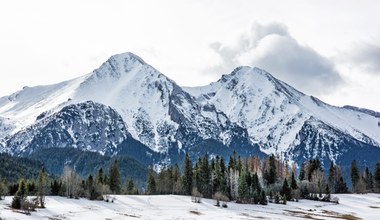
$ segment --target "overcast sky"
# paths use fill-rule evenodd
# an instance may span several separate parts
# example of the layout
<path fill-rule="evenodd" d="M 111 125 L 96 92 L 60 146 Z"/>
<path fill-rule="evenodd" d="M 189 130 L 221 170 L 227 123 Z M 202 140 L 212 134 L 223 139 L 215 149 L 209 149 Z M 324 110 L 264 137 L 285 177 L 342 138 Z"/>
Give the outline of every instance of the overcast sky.
<path fill-rule="evenodd" d="M 47 1 L 14 0 L 0 2 L 0 96 L 8 95 L 26 86 L 31 86 L 55 83 L 89 73 L 99 66 L 113 54 L 130 51 L 140 56 L 147 62 L 182 86 L 204 85 L 216 80 L 223 74 L 230 73 L 236 66 L 247 65 L 262 68 L 307 94 L 316 96 L 331 104 L 340 105 L 348 104 L 380 111 L 380 3 L 376 1 L 360 0 L 362 1 L 335 0 L 286 1 L 218 0 L 213 1 L 199 0 L 183 1 L 179 0 L 165 1 L 83 0 Z"/>

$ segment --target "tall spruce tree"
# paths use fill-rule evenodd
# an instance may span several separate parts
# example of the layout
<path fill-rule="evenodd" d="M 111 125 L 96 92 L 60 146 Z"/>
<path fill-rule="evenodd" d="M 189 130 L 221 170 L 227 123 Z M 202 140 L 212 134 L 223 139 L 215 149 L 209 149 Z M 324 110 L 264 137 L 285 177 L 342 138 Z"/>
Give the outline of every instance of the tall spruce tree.
<path fill-rule="evenodd" d="M 269 164 L 270 168 L 269 169 L 269 173 L 267 181 L 268 184 L 274 184 L 277 180 L 277 175 L 276 160 L 275 156 L 272 154 L 269 159 Z"/>
<path fill-rule="evenodd" d="M 112 163 L 112 164 L 109 171 L 109 177 L 108 182 L 109 180 L 109 186 L 111 191 L 116 194 L 120 194 L 121 190 L 121 181 L 119 167 L 117 160 Z"/>
<path fill-rule="evenodd" d="M 201 194 L 206 197 L 210 198 L 211 196 L 211 186 L 210 181 L 211 177 L 210 172 L 208 160 L 208 156 L 207 154 L 202 158 L 201 163 L 199 167 L 200 183 L 199 185 L 198 183 L 199 188 L 198 189 Z"/>
<path fill-rule="evenodd" d="M 87 192 L 88 199 L 93 200 L 97 199 L 100 195 L 98 191 L 97 192 L 96 184 L 92 175 L 89 175 L 89 176 L 87 180 L 87 186 L 88 194 Z"/>
<path fill-rule="evenodd" d="M 336 182 L 335 185 L 335 193 L 346 193 L 348 192 L 348 188 L 342 176 L 340 176 Z"/>
<path fill-rule="evenodd" d="M 58 196 L 60 192 L 62 186 L 62 182 L 61 181 L 59 182 L 55 179 L 50 185 L 50 187 L 51 195 L 56 196 Z"/>
<path fill-rule="evenodd" d="M 103 168 L 100 168 L 97 173 L 96 178 L 96 183 L 99 184 L 104 184 L 104 175 Z"/>
<path fill-rule="evenodd" d="M 157 190 L 156 187 L 156 183 L 154 175 L 154 171 L 152 167 L 150 167 L 148 177 L 147 189 L 146 194 L 151 195 L 152 195 L 156 194 Z"/>
<path fill-rule="evenodd" d="M 27 186 L 26 182 L 24 178 L 21 178 L 18 183 L 18 189 L 14 197 L 13 198 L 11 205 L 12 208 L 19 209 L 21 208 L 21 203 L 26 200 L 27 194 Z"/>
<path fill-rule="evenodd" d="M 133 180 L 131 179 L 127 180 L 126 181 L 126 187 L 125 191 L 127 195 L 131 195 L 136 194 L 136 192 Z"/>
<path fill-rule="evenodd" d="M 186 153 L 183 166 L 183 173 L 182 180 L 183 190 L 185 195 L 191 195 L 193 184 L 192 186 L 193 170 L 192 163 L 191 161 L 188 153 Z"/>
<path fill-rule="evenodd" d="M 239 197 L 239 202 L 243 202 L 241 203 L 247 202 L 247 201 L 249 194 L 249 187 L 246 181 L 246 175 L 250 175 L 243 171 L 240 176 L 239 181 L 238 191 Z"/>
<path fill-rule="evenodd" d="M 291 179 L 291 188 L 294 190 L 298 188 L 296 180 L 294 174 L 294 172 L 292 172 Z"/>
<path fill-rule="evenodd" d="M 221 157 L 220 162 L 220 170 L 221 174 L 220 185 L 219 189 L 222 194 L 227 195 L 229 195 L 229 189 L 227 179 L 227 172 L 223 157 Z"/>
<path fill-rule="evenodd" d="M 375 184 L 375 191 L 379 193 L 380 193 L 380 162 L 378 162 L 375 167 L 375 172 L 374 176 Z"/>
<path fill-rule="evenodd" d="M 353 191 L 356 192 L 357 184 L 359 183 L 360 177 L 358 168 L 356 162 L 356 160 L 353 160 L 351 163 L 351 179 L 353 187 Z"/>
<path fill-rule="evenodd" d="M 283 184 L 281 192 L 281 195 L 285 195 L 288 200 L 290 200 L 292 196 L 291 195 L 291 189 L 286 178 L 285 177 Z"/>
<path fill-rule="evenodd" d="M 370 172 L 368 167 L 366 167 L 364 172 L 363 179 L 363 180 L 365 184 L 366 191 L 369 192 L 373 191 L 373 176 L 371 172 Z"/>
<path fill-rule="evenodd" d="M 236 169 L 237 163 L 236 159 L 237 161 L 236 156 L 236 152 L 235 149 L 232 155 L 230 155 L 228 166 L 228 170 L 232 170 L 231 169 L 235 171 Z"/>
<path fill-rule="evenodd" d="M 332 160 L 330 163 L 328 178 L 328 184 L 330 187 L 331 191 L 335 192 L 335 185 L 336 173 L 336 169 L 334 165 L 334 163 Z"/>
<path fill-rule="evenodd" d="M 262 205 L 267 205 L 268 203 L 267 198 L 265 192 L 265 190 L 261 190 L 260 198 L 259 203 Z"/>
<path fill-rule="evenodd" d="M 305 179 L 305 174 L 306 170 L 305 172 L 306 167 L 305 169 L 306 164 L 304 161 L 301 165 L 300 170 L 299 176 L 298 176 L 300 181 L 306 180 Z"/>
<path fill-rule="evenodd" d="M 42 168 L 39 174 L 38 179 L 37 185 L 38 201 L 41 208 L 44 208 L 45 206 L 45 196 L 47 192 L 46 179 L 46 175 L 45 170 L 46 169 Z"/>

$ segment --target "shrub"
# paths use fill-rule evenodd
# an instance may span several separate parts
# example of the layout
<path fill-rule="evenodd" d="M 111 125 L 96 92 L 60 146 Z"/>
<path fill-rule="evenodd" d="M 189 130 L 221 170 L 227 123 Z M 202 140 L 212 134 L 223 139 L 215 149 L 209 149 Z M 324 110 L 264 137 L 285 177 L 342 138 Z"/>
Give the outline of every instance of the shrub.
<path fill-rule="evenodd" d="M 216 192 L 213 197 L 216 201 L 216 206 L 220 206 L 220 201 L 222 201 L 222 207 L 226 208 L 227 207 L 227 203 L 229 200 L 229 198 L 227 196 L 220 192 Z"/>
<path fill-rule="evenodd" d="M 21 204 L 22 198 L 20 196 L 16 195 L 13 197 L 13 199 L 11 205 L 11 207 L 15 209 L 19 209 L 21 208 Z"/>
<path fill-rule="evenodd" d="M 192 197 L 192 202 L 197 203 L 201 203 L 201 199 L 203 195 L 199 192 L 197 188 L 193 188 L 192 191 L 192 195 L 191 199 Z"/>

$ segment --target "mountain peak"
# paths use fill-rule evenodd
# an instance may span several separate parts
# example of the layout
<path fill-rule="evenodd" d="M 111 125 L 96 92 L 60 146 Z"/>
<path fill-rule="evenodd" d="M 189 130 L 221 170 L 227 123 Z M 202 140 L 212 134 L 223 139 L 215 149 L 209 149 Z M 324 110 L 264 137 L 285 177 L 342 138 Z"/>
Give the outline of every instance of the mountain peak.
<path fill-rule="evenodd" d="M 101 79 L 109 77 L 118 79 L 119 78 L 126 73 L 131 72 L 133 69 L 142 67 L 143 66 L 153 68 L 144 61 L 143 59 L 136 55 L 130 52 L 125 52 L 127 53 L 122 53 L 111 56 L 107 61 L 102 64 L 98 69 L 94 70 L 92 76 L 89 78 L 93 78 L 93 77 Z"/>
<path fill-rule="evenodd" d="M 116 60 L 122 62 L 128 62 L 132 61 L 133 62 L 137 62 L 141 64 L 145 65 L 146 63 L 142 58 L 131 52 L 127 52 L 123 53 L 117 54 L 111 56 L 106 62 Z"/>

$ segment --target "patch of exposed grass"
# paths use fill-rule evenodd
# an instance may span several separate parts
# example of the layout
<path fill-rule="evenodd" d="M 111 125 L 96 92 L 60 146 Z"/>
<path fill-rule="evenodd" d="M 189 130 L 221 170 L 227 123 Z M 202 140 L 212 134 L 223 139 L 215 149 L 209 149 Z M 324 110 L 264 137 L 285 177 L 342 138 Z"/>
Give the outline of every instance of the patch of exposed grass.
<path fill-rule="evenodd" d="M 202 214 L 198 211 L 192 210 L 189 212 L 196 215 L 200 215 Z"/>
<path fill-rule="evenodd" d="M 248 218 L 259 219 L 268 219 L 266 217 L 260 216 L 254 216 L 250 215 L 247 213 L 241 213 L 240 215 L 244 216 Z"/>
<path fill-rule="evenodd" d="M 351 214 L 341 214 L 337 212 L 332 211 L 322 210 L 322 213 L 310 213 L 302 211 L 288 210 L 284 210 L 288 212 L 289 212 L 291 216 L 309 219 L 323 219 L 327 217 L 328 218 L 340 219 L 349 220 L 359 220 L 362 218 L 359 218 Z"/>
<path fill-rule="evenodd" d="M 368 206 L 371 208 L 376 209 L 380 209 L 380 207 L 376 206 Z"/>
<path fill-rule="evenodd" d="M 360 220 L 361 218 L 354 216 L 350 214 L 344 214 L 340 216 L 342 218 L 340 219 L 351 220 Z"/>

